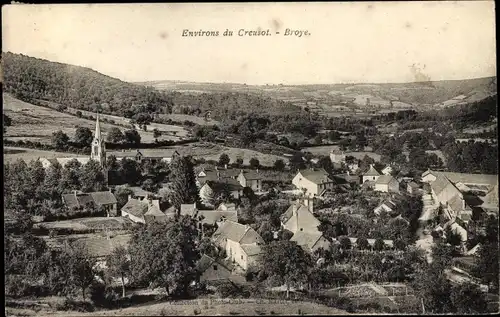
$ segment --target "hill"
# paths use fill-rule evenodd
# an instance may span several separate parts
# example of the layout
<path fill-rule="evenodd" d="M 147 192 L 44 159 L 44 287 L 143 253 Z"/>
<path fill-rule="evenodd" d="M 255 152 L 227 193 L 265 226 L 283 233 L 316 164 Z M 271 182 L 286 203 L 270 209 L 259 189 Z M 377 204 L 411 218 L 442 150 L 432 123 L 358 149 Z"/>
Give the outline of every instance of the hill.
<path fill-rule="evenodd" d="M 23 55 L 2 52 L 2 62 L 4 77 L 4 91 L 10 93 L 16 98 L 26 102 L 45 101 L 59 104 L 63 107 L 71 107 L 81 110 L 94 111 L 98 108 L 105 114 L 131 118 L 137 121 L 167 123 L 168 118 L 154 117 L 153 114 L 178 114 L 204 116 L 208 111 L 212 111 L 212 118 L 226 117 L 230 113 L 246 113 L 253 112 L 276 113 L 299 112 L 300 108 L 279 100 L 242 93 L 234 93 L 226 91 L 215 95 L 210 94 L 198 95 L 160 91 L 152 87 L 125 82 L 105 75 L 88 68 L 48 61 Z"/>
<path fill-rule="evenodd" d="M 438 106 L 443 107 L 454 104 L 463 104 L 480 100 L 497 93 L 495 77 L 482 78 L 461 80 L 432 81 L 426 82 L 370 84 L 334 84 L 312 85 L 252 85 L 229 83 L 202 83 L 175 81 L 153 81 L 139 84 L 151 86 L 163 91 L 180 91 L 191 94 L 218 93 L 226 91 L 251 93 L 291 102 L 300 107 L 307 107 L 323 114 L 340 113 L 348 114 L 358 109 L 366 111 L 377 111 L 381 109 L 391 109 L 395 110 L 412 108 L 417 110 L 421 110 Z"/>

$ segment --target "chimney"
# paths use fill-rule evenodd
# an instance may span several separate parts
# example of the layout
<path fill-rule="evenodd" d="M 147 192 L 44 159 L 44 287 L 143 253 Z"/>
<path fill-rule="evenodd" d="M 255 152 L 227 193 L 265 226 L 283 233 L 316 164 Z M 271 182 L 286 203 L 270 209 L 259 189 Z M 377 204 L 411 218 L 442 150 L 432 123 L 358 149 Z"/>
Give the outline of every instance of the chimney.
<path fill-rule="evenodd" d="M 226 164 L 224 165 L 225 169 L 228 169 L 228 165 Z"/>
<path fill-rule="evenodd" d="M 259 169 L 257 167 L 256 172 L 257 173 L 259 173 Z"/>
<path fill-rule="evenodd" d="M 77 190 L 72 191 L 74 192 L 74 196 L 76 199 L 77 195 Z"/>
<path fill-rule="evenodd" d="M 128 197 L 128 201 L 132 199 L 132 195 L 129 194 Z"/>
<path fill-rule="evenodd" d="M 156 199 L 151 201 L 152 203 L 152 205 L 156 206 L 159 210 L 160 208 L 159 201 L 160 200 Z"/>

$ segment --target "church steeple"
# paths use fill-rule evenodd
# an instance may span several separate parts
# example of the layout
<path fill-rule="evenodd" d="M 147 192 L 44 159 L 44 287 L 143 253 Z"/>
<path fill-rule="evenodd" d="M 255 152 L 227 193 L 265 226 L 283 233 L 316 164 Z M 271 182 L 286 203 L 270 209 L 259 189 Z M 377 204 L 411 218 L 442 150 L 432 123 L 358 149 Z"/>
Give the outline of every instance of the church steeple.
<path fill-rule="evenodd" d="M 96 161 L 103 165 L 105 164 L 106 155 L 105 152 L 105 146 L 104 141 L 102 138 L 99 120 L 99 114 L 97 111 L 96 123 L 96 127 L 91 149 L 91 159 Z"/>

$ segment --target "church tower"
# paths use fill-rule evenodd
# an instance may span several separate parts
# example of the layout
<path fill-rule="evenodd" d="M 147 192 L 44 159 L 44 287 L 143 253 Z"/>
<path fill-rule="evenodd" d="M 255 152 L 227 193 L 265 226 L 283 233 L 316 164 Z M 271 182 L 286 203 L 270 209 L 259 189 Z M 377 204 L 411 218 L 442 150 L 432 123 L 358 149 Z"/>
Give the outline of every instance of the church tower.
<path fill-rule="evenodd" d="M 91 147 L 91 159 L 96 161 L 100 163 L 102 167 L 103 166 L 104 166 L 106 159 L 105 147 L 105 143 L 102 137 L 101 132 L 99 120 L 99 113 L 97 113 L 96 126 L 96 128 L 93 141 Z"/>

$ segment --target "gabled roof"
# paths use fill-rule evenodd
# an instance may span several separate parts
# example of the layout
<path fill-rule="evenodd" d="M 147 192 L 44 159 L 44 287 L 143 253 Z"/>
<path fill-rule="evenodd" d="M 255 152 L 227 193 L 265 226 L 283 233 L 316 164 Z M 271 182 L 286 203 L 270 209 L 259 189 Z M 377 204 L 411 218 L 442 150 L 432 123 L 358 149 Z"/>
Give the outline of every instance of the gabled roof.
<path fill-rule="evenodd" d="M 144 215 L 145 216 L 153 216 L 157 217 L 160 216 L 165 216 L 165 215 L 155 204 L 151 204 L 150 206 L 149 204 L 147 211 Z"/>
<path fill-rule="evenodd" d="M 129 199 L 127 203 L 121 208 L 122 211 L 137 217 L 143 217 L 144 215 L 148 210 L 148 205 L 145 203 L 137 199 Z"/>
<path fill-rule="evenodd" d="M 316 184 L 320 184 L 333 182 L 334 181 L 330 178 L 328 173 L 323 169 L 322 168 L 318 169 L 314 168 L 315 169 L 308 169 L 300 170 L 299 172 L 303 177 L 312 182 Z"/>
<path fill-rule="evenodd" d="M 294 203 L 287 210 L 282 216 L 281 220 L 283 224 L 287 226 L 296 228 L 296 231 L 300 231 L 301 227 L 305 231 L 309 231 L 314 232 L 318 230 L 317 228 L 320 224 L 320 221 L 309 211 L 308 207 L 302 204 Z"/>
<path fill-rule="evenodd" d="M 430 185 L 435 194 L 438 195 L 448 186 L 453 186 L 453 185 L 444 175 L 440 174 L 436 177 L 436 178 Z"/>
<path fill-rule="evenodd" d="M 258 180 L 262 178 L 260 174 L 255 171 L 251 170 L 247 171 L 241 171 L 240 174 L 242 173 L 245 178 L 245 179 L 250 180 Z"/>
<path fill-rule="evenodd" d="M 498 185 L 496 185 L 481 199 L 483 202 L 482 207 L 491 207 L 498 208 L 499 206 L 498 187 Z"/>
<path fill-rule="evenodd" d="M 198 216 L 203 216 L 202 223 L 213 224 L 214 224 L 221 221 L 226 220 L 237 222 L 238 220 L 237 211 L 235 210 L 229 210 L 225 211 L 217 210 L 198 210 L 197 215 Z"/>
<path fill-rule="evenodd" d="M 259 241 L 259 242 L 264 243 L 263 239 L 260 236 L 254 229 L 247 225 L 243 225 L 233 221 L 225 221 L 216 231 L 213 235 L 213 238 L 218 241 L 224 238 L 234 241 L 238 243 L 249 233 L 255 235 Z"/>
<path fill-rule="evenodd" d="M 290 240 L 296 242 L 299 246 L 306 247 L 311 250 L 317 242 L 322 236 L 322 234 L 320 231 L 312 232 L 301 231 L 297 231 L 292 237 Z"/>
<path fill-rule="evenodd" d="M 103 205 L 116 204 L 117 202 L 116 198 L 112 192 L 108 191 L 102 191 L 98 192 L 91 192 L 90 194 L 96 204 L 97 205 L 99 206 Z"/>
<path fill-rule="evenodd" d="M 375 182 L 375 184 L 381 184 L 386 185 L 390 183 L 392 181 L 396 179 L 393 176 L 389 175 L 381 175 L 380 178 L 379 176 Z"/>
<path fill-rule="evenodd" d="M 88 204 L 94 204 L 94 200 L 90 194 L 86 193 L 77 193 L 76 196 L 73 192 L 72 194 L 63 194 L 62 197 L 65 203 L 68 208 L 73 208 L 84 207 Z"/>
<path fill-rule="evenodd" d="M 365 173 L 364 172 L 363 176 L 379 176 L 382 174 L 376 170 L 373 165 L 370 165 L 370 166 L 369 170 Z"/>
<path fill-rule="evenodd" d="M 231 191 L 236 191 L 243 190 L 243 186 L 235 179 L 229 178 L 224 178 L 214 181 L 209 181 L 205 183 L 209 185 L 214 191 L 219 191 L 226 187 Z"/>
<path fill-rule="evenodd" d="M 448 200 L 448 206 L 454 211 L 458 213 L 464 209 L 463 203 L 463 199 L 458 195 L 454 195 L 451 199 Z"/>
<path fill-rule="evenodd" d="M 416 182 L 412 181 L 408 182 L 407 185 L 411 187 L 417 189 L 415 188 L 419 188 L 419 186 Z"/>
<path fill-rule="evenodd" d="M 447 172 L 443 172 L 428 170 L 422 174 L 422 178 L 429 174 L 431 174 L 435 176 L 442 175 L 449 179 L 452 183 L 474 184 L 493 185 L 498 184 L 498 175 L 494 174 L 475 174 L 463 173 Z"/>

